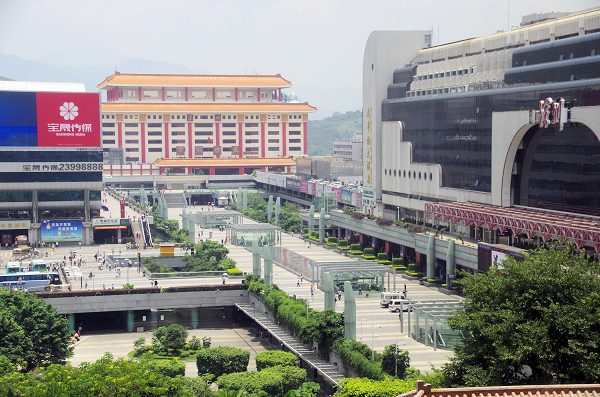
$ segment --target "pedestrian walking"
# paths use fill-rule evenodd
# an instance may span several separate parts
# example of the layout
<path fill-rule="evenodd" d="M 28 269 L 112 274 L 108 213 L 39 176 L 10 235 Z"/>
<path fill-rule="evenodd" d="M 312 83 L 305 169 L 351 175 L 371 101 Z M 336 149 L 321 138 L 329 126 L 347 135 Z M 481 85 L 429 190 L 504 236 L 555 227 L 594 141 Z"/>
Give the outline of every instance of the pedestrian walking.
<path fill-rule="evenodd" d="M 298 277 L 297 283 L 297 287 L 301 286 L 300 285 L 300 280 Z"/>
<path fill-rule="evenodd" d="M 304 283 L 303 282 L 304 279 L 302 273 L 300 276 L 300 283 Z"/>

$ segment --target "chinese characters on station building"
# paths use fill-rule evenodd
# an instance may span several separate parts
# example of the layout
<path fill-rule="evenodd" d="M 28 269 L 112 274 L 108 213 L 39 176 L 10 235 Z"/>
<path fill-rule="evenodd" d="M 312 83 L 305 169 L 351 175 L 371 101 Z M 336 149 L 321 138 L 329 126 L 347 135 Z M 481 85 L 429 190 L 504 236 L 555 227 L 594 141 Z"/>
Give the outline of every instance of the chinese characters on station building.
<path fill-rule="evenodd" d="M 103 171 L 103 163 L 93 163 L 87 162 L 85 163 L 67 163 L 29 164 L 23 164 L 21 171 L 26 172 L 47 172 L 56 171 L 60 172 L 69 171 Z"/>
<path fill-rule="evenodd" d="M 372 145 L 373 141 L 372 136 L 372 107 L 368 107 L 366 113 L 367 118 L 366 123 L 367 136 L 366 141 L 366 150 L 365 154 L 366 162 L 366 171 L 367 169 L 366 178 L 366 184 L 371 186 L 373 178 L 372 176 L 373 172 L 373 167 L 372 163 L 373 157 L 373 152 Z"/>
<path fill-rule="evenodd" d="M 540 115 L 539 127 L 546 128 L 551 125 L 559 125 L 559 131 L 563 131 L 564 124 L 567 120 L 568 116 L 568 112 L 565 106 L 565 101 L 562 97 L 555 101 L 550 96 L 544 100 L 540 100 L 538 104 Z"/>
<path fill-rule="evenodd" d="M 71 222 L 56 222 L 52 223 L 48 223 L 47 229 L 48 228 L 55 228 L 58 230 L 67 231 L 74 230 L 78 230 L 77 226 L 72 226 Z"/>

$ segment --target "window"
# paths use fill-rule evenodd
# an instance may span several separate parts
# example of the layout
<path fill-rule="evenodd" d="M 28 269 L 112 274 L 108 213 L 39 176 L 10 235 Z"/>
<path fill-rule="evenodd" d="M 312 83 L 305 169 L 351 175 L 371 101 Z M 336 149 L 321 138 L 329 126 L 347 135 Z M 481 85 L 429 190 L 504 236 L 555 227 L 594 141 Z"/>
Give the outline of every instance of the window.
<path fill-rule="evenodd" d="M 136 131 L 125 131 L 125 136 L 136 136 L 136 137 L 138 136 L 138 132 Z"/>
<path fill-rule="evenodd" d="M 207 144 L 211 143 L 212 145 L 212 140 L 204 139 L 196 139 L 194 142 L 197 144 Z"/>
<path fill-rule="evenodd" d="M 225 144 L 234 144 L 236 143 L 236 139 L 224 139 L 221 141 Z"/>
<path fill-rule="evenodd" d="M 279 123 L 268 123 L 268 127 L 279 127 Z"/>
<path fill-rule="evenodd" d="M 149 148 L 148 147 L 148 152 L 162 152 L 162 147 L 157 147 L 159 148 L 153 147 Z"/>
<path fill-rule="evenodd" d="M 289 130 L 289 135 L 300 135 L 302 134 L 301 131 L 297 130 L 291 130 L 290 132 Z"/>
<path fill-rule="evenodd" d="M 259 148 L 257 147 L 249 147 L 244 149 L 246 150 L 244 151 L 249 152 L 258 152 L 259 150 Z"/>
<path fill-rule="evenodd" d="M 171 123 L 171 125 L 174 129 L 175 128 L 185 127 L 185 123 Z"/>
<path fill-rule="evenodd" d="M 197 128 L 211 128 L 213 127 L 213 123 L 196 123 L 193 125 Z"/>
<path fill-rule="evenodd" d="M 148 127 L 151 128 L 160 128 L 162 127 L 162 123 L 148 123 Z"/>
<path fill-rule="evenodd" d="M 153 98 L 155 99 L 159 97 L 159 91 L 157 90 L 143 90 L 143 97 L 146 98 Z"/>
<path fill-rule="evenodd" d="M 124 126 L 127 127 L 133 127 L 137 128 L 138 127 L 138 123 L 125 123 Z"/>
<path fill-rule="evenodd" d="M 406 172 L 404 169 L 403 173 L 403 177 L 406 178 Z"/>
<path fill-rule="evenodd" d="M 246 139 L 245 142 L 247 144 L 249 144 L 258 143 L 258 139 Z"/>
<path fill-rule="evenodd" d="M 150 139 L 149 141 L 148 139 L 148 144 L 162 144 L 162 139 Z"/>
<path fill-rule="evenodd" d="M 280 134 L 279 131 L 268 131 L 268 135 L 271 136 L 278 136 Z"/>
<path fill-rule="evenodd" d="M 148 134 L 148 136 L 162 136 L 162 132 L 160 131 L 149 131 Z"/>
<path fill-rule="evenodd" d="M 235 128 L 236 127 L 236 123 L 222 123 L 223 128 L 227 128 L 227 127 L 231 128 L 231 127 Z"/>
<path fill-rule="evenodd" d="M 223 136 L 235 136 L 236 134 L 236 132 L 234 131 L 223 131 Z"/>
<path fill-rule="evenodd" d="M 208 97 L 208 92 L 204 91 L 194 90 L 193 89 L 190 93 L 192 99 L 204 99 Z M 205 116 L 204 116 L 205 118 L 207 117 Z"/>
<path fill-rule="evenodd" d="M 103 140 L 102 143 L 105 144 L 115 144 L 115 140 L 114 139 L 112 140 Z"/>
<path fill-rule="evenodd" d="M 302 150 L 300 146 L 291 146 L 290 148 L 289 146 L 289 151 L 300 151 Z"/>
<path fill-rule="evenodd" d="M 293 122 L 289 123 L 289 126 L 290 128 L 295 127 L 301 127 L 301 123 L 296 122 Z"/>
<path fill-rule="evenodd" d="M 102 123 L 102 127 L 108 127 L 106 128 L 114 127 L 115 125 L 115 123 Z"/>
<path fill-rule="evenodd" d="M 103 131 L 102 134 L 104 136 L 115 136 L 115 132 L 113 131 Z"/>
<path fill-rule="evenodd" d="M 258 127 L 258 123 L 246 123 L 245 122 L 244 127 L 249 128 L 251 128 Z"/>
<path fill-rule="evenodd" d="M 185 144 L 185 139 L 173 139 L 171 140 L 172 144 Z"/>
<path fill-rule="evenodd" d="M 173 136 L 185 136 L 185 132 L 183 131 L 172 131 L 171 134 Z"/>
<path fill-rule="evenodd" d="M 289 139 L 289 142 L 292 143 L 301 143 L 301 139 Z"/>
<path fill-rule="evenodd" d="M 279 139 L 268 139 L 268 143 L 279 143 Z"/>
<path fill-rule="evenodd" d="M 396 170 L 394 170 L 393 174 L 394 172 L 394 176 L 396 176 Z"/>
<path fill-rule="evenodd" d="M 180 99 L 183 97 L 183 93 L 182 90 L 167 90 L 166 93 L 166 97 L 170 99 Z"/>
<path fill-rule="evenodd" d="M 247 136 L 258 136 L 258 131 L 246 131 L 245 134 Z"/>
<path fill-rule="evenodd" d="M 125 161 L 132 162 L 139 162 L 139 157 L 132 157 L 126 156 Z"/>
<path fill-rule="evenodd" d="M 386 169 L 384 169 L 384 175 L 387 176 L 388 172 L 388 170 Z"/>
<path fill-rule="evenodd" d="M 128 139 L 130 140 L 125 140 L 125 143 L 128 144 L 139 144 L 139 140 L 135 139 L 137 140 Z"/>
<path fill-rule="evenodd" d="M 268 149 L 270 151 L 279 151 L 279 146 L 269 146 Z"/>
<path fill-rule="evenodd" d="M 212 136 L 213 134 L 213 132 L 211 131 L 196 131 L 194 135 L 197 136 Z"/>
<path fill-rule="evenodd" d="M 125 151 L 128 152 L 138 152 L 138 148 L 125 148 Z"/>

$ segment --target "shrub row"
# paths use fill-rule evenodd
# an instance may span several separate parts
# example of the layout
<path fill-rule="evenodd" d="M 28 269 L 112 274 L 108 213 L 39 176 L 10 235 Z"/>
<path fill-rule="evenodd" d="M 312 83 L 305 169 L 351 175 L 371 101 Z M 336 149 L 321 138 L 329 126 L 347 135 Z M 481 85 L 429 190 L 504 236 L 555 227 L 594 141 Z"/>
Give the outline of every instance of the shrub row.
<path fill-rule="evenodd" d="M 206 348 L 199 350 L 197 354 L 197 366 L 199 375 L 211 374 L 217 377 L 226 374 L 246 371 L 249 361 L 249 352 L 240 348 L 228 346 L 219 346 Z"/>
<path fill-rule="evenodd" d="M 381 365 L 381 354 L 373 351 L 365 344 L 360 342 L 344 338 L 340 338 L 334 342 L 332 349 L 340 358 L 345 369 L 355 371 L 359 377 L 365 377 L 376 380 L 380 380 L 384 378 L 384 374 Z"/>
<path fill-rule="evenodd" d="M 253 397 L 283 397 L 288 391 L 299 388 L 303 384 L 307 377 L 307 373 L 305 369 L 291 366 L 284 366 L 280 365 L 256 371 L 232 373 L 220 376 L 217 380 L 217 384 L 221 390 L 244 391 Z"/>

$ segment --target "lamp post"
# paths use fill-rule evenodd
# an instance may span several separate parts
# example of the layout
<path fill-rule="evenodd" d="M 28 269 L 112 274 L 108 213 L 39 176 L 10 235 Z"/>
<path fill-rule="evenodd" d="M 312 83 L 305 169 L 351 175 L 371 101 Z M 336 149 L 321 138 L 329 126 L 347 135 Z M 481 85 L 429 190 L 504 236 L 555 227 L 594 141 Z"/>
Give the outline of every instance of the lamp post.
<path fill-rule="evenodd" d="M 398 359 L 399 347 L 401 345 L 405 346 L 406 344 L 403 342 L 399 342 L 395 344 L 395 376 L 397 379 L 398 375 L 398 369 L 397 364 Z"/>
<path fill-rule="evenodd" d="M 375 324 L 371 324 L 372 332 L 371 345 L 372 355 L 371 359 L 374 360 L 374 332 Z M 378 325 L 378 328 L 381 328 L 381 325 Z"/>

